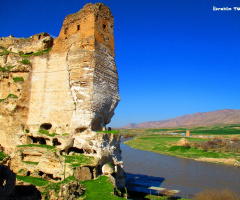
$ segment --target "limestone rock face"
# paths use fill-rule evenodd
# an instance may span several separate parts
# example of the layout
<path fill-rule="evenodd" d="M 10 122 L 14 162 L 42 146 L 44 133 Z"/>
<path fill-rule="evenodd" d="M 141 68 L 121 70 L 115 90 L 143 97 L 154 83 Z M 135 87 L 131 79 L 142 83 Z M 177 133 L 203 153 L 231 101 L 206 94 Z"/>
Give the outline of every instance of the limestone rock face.
<path fill-rule="evenodd" d="M 48 57 L 34 57 L 33 63 L 31 96 L 29 113 L 27 125 L 32 132 L 37 132 L 40 124 L 49 123 L 52 125 L 51 130 L 61 134 L 66 133 L 79 134 L 83 132 L 101 130 L 105 125 L 109 123 L 119 100 L 118 76 L 114 58 L 113 17 L 108 7 L 103 4 L 87 4 L 82 10 L 65 18 L 63 25 L 58 38 L 54 42 L 53 48 Z"/>
<path fill-rule="evenodd" d="M 124 182 L 125 174 L 121 172 L 123 165 L 121 160 L 120 141 L 120 136 L 99 132 L 110 122 L 120 98 L 118 84 L 118 75 L 115 61 L 113 27 L 113 17 L 110 10 L 106 5 L 99 3 L 93 4 L 89 3 L 79 12 L 67 16 L 63 22 L 62 28 L 58 37 L 54 40 L 47 32 L 34 35 L 29 38 L 16 38 L 12 36 L 0 39 L 0 143 L 5 153 L 10 154 L 9 164 L 15 173 L 22 170 L 28 175 L 58 181 L 77 173 L 76 166 L 82 169 L 89 169 L 89 176 L 95 178 L 103 173 L 102 166 L 109 162 L 115 168 L 120 180 Z"/>

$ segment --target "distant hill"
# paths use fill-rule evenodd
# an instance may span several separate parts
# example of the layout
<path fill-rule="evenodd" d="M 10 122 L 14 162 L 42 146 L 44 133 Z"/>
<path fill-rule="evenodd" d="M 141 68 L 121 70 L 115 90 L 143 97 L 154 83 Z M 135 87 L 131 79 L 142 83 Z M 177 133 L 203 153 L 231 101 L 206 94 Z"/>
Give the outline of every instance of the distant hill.
<path fill-rule="evenodd" d="M 129 123 L 131 124 L 128 124 L 122 128 L 130 129 L 134 128 L 139 124 L 133 123 Z"/>
<path fill-rule="evenodd" d="M 235 124 L 240 123 L 240 110 L 228 109 L 222 109 L 222 110 L 207 112 L 200 112 L 192 114 L 185 115 L 178 117 L 165 120 L 157 121 L 153 121 L 145 122 L 138 124 L 131 123 L 121 128 L 131 129 L 132 128 L 160 128 L 169 127 L 190 126 L 204 125 L 225 124 Z"/>

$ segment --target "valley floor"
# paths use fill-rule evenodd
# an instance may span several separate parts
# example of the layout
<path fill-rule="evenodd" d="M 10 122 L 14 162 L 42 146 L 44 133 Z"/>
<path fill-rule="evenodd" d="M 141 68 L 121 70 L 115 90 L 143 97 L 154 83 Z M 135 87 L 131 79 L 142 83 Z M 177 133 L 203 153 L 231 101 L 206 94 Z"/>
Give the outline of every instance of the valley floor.
<path fill-rule="evenodd" d="M 119 131 L 124 135 L 127 136 L 137 136 L 132 139 L 124 143 L 133 148 L 150 151 L 162 154 L 170 155 L 180 157 L 188 158 L 200 161 L 219 163 L 238 166 L 240 167 L 240 143 L 239 124 L 237 125 L 231 125 L 204 127 L 188 127 L 187 130 L 190 130 L 192 136 L 188 137 L 185 136 L 184 131 L 186 132 L 186 128 L 153 129 L 137 130 L 123 130 Z M 183 138 L 187 139 L 187 143 L 179 145 L 179 140 Z"/>

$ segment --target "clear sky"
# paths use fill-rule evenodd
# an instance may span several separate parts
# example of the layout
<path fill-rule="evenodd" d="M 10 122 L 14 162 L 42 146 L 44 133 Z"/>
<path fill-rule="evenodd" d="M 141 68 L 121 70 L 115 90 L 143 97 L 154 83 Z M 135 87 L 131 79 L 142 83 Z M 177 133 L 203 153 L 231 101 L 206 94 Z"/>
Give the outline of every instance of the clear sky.
<path fill-rule="evenodd" d="M 42 32 L 47 32 L 54 36 L 58 36 L 65 16 L 78 11 L 87 3 L 103 2 L 110 8 L 115 18 L 114 26 L 116 62 L 119 75 L 119 81 L 121 100 L 116 110 L 110 126 L 115 127 L 120 127 L 130 123 L 139 123 L 147 121 L 156 121 L 175 117 L 186 114 L 211 111 L 222 109 L 240 109 L 240 89 L 240 11 L 234 11 L 234 7 L 240 7 L 240 0 L 107 0 L 97 1 L 75 0 L 43 0 L 39 1 L 33 0 L 9 0 L 0 2 L 0 38 L 12 35 L 16 37 L 27 37 Z M 218 8 L 225 7 L 232 8 L 232 11 L 213 11 L 213 6 Z"/>

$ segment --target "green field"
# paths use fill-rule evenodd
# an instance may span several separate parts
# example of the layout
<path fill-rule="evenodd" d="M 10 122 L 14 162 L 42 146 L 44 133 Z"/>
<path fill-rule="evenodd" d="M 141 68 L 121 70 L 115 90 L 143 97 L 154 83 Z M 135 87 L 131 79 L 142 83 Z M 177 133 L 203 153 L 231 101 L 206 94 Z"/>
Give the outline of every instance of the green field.
<path fill-rule="evenodd" d="M 170 132 L 181 133 L 185 133 L 187 129 L 188 130 L 190 131 L 192 135 L 235 135 L 239 134 L 240 136 L 240 124 L 228 124 L 224 125 L 214 125 L 204 126 L 186 127 L 180 127 L 168 128 L 150 129 L 145 129 L 145 132 L 155 132 L 153 133 L 160 132 Z"/>
<path fill-rule="evenodd" d="M 191 133 L 191 135 L 240 135 L 240 124 L 225 124 L 223 125 L 214 125 L 202 126 L 182 127 L 164 128 L 144 129 L 121 129 L 120 132 L 123 135 L 136 135 L 150 133 L 173 133 L 171 132 L 178 133 L 186 133 L 186 130 L 189 130 Z"/>
<path fill-rule="evenodd" d="M 157 129 L 140 129 L 138 132 L 137 129 L 131 130 L 122 130 L 119 132 L 123 135 L 138 135 L 135 138 L 124 143 L 133 148 L 155 152 L 162 154 L 171 155 L 175 156 L 195 159 L 212 158 L 217 162 L 217 159 L 230 159 L 234 162 L 240 161 L 240 124 L 235 124 L 233 125 L 220 125 L 200 127 L 184 127 Z M 184 137 L 190 142 L 190 146 L 178 146 L 177 143 L 184 136 L 175 134 L 178 133 L 184 133 L 189 129 L 192 137 Z"/>

